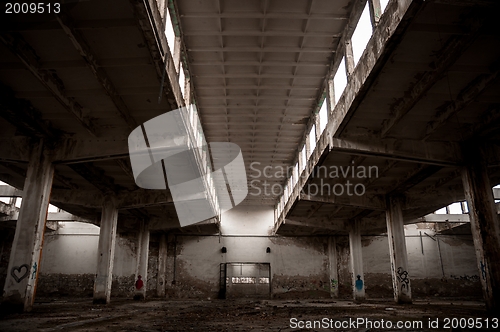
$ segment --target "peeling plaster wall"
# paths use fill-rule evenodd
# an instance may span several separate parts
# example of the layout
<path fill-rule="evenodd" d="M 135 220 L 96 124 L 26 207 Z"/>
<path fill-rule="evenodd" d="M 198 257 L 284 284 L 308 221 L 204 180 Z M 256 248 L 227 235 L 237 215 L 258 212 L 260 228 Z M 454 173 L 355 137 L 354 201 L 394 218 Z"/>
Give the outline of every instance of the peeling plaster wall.
<path fill-rule="evenodd" d="M 92 296 L 94 279 L 96 270 L 99 233 L 99 227 L 91 224 L 76 222 L 58 222 L 58 230 L 45 233 L 44 244 L 37 288 L 37 296 L 59 295 L 64 296 Z M 136 262 L 136 234 L 120 234 L 116 239 L 113 271 L 112 296 L 131 296 L 134 290 Z"/>
<path fill-rule="evenodd" d="M 460 235 L 436 235 L 431 225 L 419 224 L 405 226 L 406 243 L 412 292 L 414 297 L 444 296 L 452 297 L 456 296 L 465 297 L 481 298 L 482 294 L 472 237 Z M 390 272 L 390 261 L 387 236 L 362 236 L 363 254 L 363 265 L 367 298 L 393 297 L 392 280 Z M 339 255 L 339 284 L 340 298 L 350 298 L 352 285 L 349 263 L 349 248 L 347 236 L 336 242 Z"/>

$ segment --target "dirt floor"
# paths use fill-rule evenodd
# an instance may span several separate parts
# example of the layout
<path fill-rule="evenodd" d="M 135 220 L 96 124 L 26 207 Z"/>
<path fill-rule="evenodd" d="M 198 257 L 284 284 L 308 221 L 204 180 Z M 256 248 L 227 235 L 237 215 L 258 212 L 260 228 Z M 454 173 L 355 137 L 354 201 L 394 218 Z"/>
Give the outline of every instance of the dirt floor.
<path fill-rule="evenodd" d="M 38 299 L 32 312 L 21 314 L 0 314 L 0 332 L 19 331 L 192 331 L 386 331 L 439 331 L 498 330 L 493 328 L 498 319 L 486 313 L 484 304 L 479 302 L 437 299 L 417 301 L 412 305 L 398 305 L 388 300 L 369 300 L 360 304 L 344 300 L 303 300 L 299 301 L 279 300 L 217 300 L 163 301 L 155 300 L 137 301 L 113 298 L 110 305 L 93 305 L 91 299 Z M 397 328 L 398 321 L 407 324 L 408 328 Z M 467 328 L 451 328 L 453 324 Z M 422 322 L 421 326 L 413 325 L 415 321 Z M 447 321 L 450 328 L 443 328 Z M 477 329 L 479 323 L 483 324 L 481 329 Z M 388 324 L 392 324 L 392 328 L 388 328 Z"/>

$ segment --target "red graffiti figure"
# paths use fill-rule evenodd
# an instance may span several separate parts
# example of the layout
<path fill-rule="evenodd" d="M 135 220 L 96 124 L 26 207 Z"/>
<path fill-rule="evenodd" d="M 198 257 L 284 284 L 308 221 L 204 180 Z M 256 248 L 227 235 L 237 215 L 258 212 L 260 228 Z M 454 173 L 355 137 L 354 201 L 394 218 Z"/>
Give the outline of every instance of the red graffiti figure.
<path fill-rule="evenodd" d="M 143 289 L 142 288 L 144 284 L 142 280 L 142 276 L 140 275 L 139 274 L 137 281 L 135 282 L 135 286 L 137 290 Z"/>

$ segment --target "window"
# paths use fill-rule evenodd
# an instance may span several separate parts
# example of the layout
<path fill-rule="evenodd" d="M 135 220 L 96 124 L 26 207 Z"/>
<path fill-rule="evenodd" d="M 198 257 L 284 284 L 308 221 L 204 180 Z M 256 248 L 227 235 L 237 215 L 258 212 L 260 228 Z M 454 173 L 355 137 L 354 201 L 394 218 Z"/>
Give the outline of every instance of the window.
<path fill-rule="evenodd" d="M 307 163 L 306 152 L 305 145 L 304 145 L 301 152 L 302 169 L 303 170 L 304 170 Z"/>
<path fill-rule="evenodd" d="M 335 102 L 337 103 L 345 88 L 347 84 L 347 78 L 345 64 L 345 58 L 342 58 L 342 59 L 335 75 L 333 80 L 334 80 Z"/>
<path fill-rule="evenodd" d="M 170 14 L 170 9 L 167 10 L 166 16 L 165 35 L 166 35 L 167 41 L 170 51 L 173 56 L 175 44 L 175 34 Z"/>
<path fill-rule="evenodd" d="M 381 10 L 382 15 L 384 13 L 386 8 L 389 1 L 390 0 L 380 0 Z"/>
<path fill-rule="evenodd" d="M 372 34 L 372 27 L 371 23 L 368 3 L 367 3 L 358 22 L 354 32 L 351 39 L 353 51 L 354 64 L 356 65 L 361 57 Z"/>
<path fill-rule="evenodd" d="M 324 99 L 323 100 L 322 105 L 320 109 L 319 116 L 320 132 L 323 133 L 324 129 L 325 129 L 328 122 L 328 110 L 326 98 Z"/>
<path fill-rule="evenodd" d="M 309 156 L 311 155 L 314 150 L 316 146 L 316 127 L 314 124 L 311 128 L 311 129 L 308 136 L 309 138 Z"/>

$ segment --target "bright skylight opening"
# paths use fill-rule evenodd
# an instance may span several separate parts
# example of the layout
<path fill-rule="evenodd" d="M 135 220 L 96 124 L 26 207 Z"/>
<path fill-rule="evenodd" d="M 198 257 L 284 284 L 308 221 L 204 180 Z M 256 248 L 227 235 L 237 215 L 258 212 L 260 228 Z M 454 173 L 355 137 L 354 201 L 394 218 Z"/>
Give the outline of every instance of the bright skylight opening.
<path fill-rule="evenodd" d="M 341 96 L 347 84 L 347 78 L 345 64 L 345 58 L 342 58 L 342 59 L 336 73 L 334 77 L 334 86 L 335 102 L 337 103 Z"/>
<path fill-rule="evenodd" d="M 170 51 L 173 55 L 174 52 L 175 38 L 175 33 L 173 27 L 173 26 L 170 15 L 170 11 L 168 10 L 166 14 L 166 26 L 165 33 Z"/>
<path fill-rule="evenodd" d="M 450 214 L 462 214 L 462 209 L 461 204 L 460 202 L 456 202 L 449 205 L 449 210 Z"/>
<path fill-rule="evenodd" d="M 323 99 L 323 101 L 322 105 L 320 109 L 319 116 L 320 132 L 323 133 L 323 132 L 326 127 L 328 120 L 328 114 L 327 103 L 326 99 Z"/>
<path fill-rule="evenodd" d="M 364 9 L 353 34 L 351 39 L 353 51 L 354 64 L 356 65 L 361 57 L 372 34 L 372 27 L 371 23 L 368 2 L 364 8 Z"/>
<path fill-rule="evenodd" d="M 386 8 L 389 1 L 390 0 L 380 0 L 381 9 L 381 13 L 383 14 Z"/>
<path fill-rule="evenodd" d="M 304 145 L 301 152 L 301 156 L 302 164 L 301 171 L 304 170 L 307 162 L 306 152 L 305 145 Z"/>
<path fill-rule="evenodd" d="M 180 63 L 179 76 L 179 84 L 181 91 L 181 92 L 184 96 L 185 90 L 185 77 L 184 70 L 182 62 Z"/>
<path fill-rule="evenodd" d="M 315 132 L 316 128 L 314 124 L 311 128 L 311 129 L 308 136 L 309 138 L 309 148 L 310 146 L 309 152 L 309 156 L 311 155 L 314 150 L 316 146 L 316 137 Z"/>

